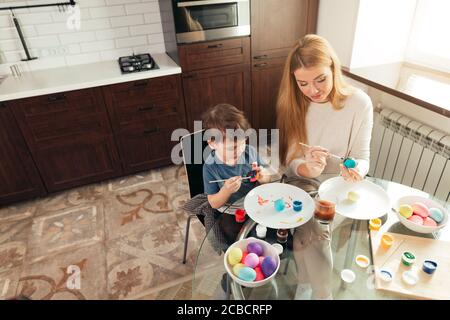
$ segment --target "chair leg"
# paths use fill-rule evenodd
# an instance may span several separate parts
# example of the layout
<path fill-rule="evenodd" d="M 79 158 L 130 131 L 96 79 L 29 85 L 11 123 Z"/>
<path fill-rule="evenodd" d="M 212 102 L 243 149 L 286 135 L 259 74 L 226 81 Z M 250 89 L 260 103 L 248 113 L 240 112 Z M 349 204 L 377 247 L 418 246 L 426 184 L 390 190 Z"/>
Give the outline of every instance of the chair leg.
<path fill-rule="evenodd" d="M 188 243 L 189 233 L 191 218 L 192 220 L 193 215 L 189 215 L 187 220 L 186 227 L 186 231 L 184 245 L 183 261 L 181 262 L 184 264 L 186 263 L 186 259 Z"/>

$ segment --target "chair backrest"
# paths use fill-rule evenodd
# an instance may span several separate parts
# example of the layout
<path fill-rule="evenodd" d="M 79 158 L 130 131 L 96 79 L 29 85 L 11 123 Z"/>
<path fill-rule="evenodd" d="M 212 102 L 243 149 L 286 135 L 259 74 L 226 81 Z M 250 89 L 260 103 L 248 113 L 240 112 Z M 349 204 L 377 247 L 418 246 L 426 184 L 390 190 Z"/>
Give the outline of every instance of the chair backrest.
<path fill-rule="evenodd" d="M 184 164 L 187 174 L 190 194 L 191 198 L 199 194 L 204 193 L 203 174 L 203 167 L 204 161 L 211 151 L 208 145 L 207 141 L 203 141 L 203 135 L 205 130 L 200 130 L 182 137 L 180 140 Z M 198 146 L 201 145 L 201 148 Z"/>

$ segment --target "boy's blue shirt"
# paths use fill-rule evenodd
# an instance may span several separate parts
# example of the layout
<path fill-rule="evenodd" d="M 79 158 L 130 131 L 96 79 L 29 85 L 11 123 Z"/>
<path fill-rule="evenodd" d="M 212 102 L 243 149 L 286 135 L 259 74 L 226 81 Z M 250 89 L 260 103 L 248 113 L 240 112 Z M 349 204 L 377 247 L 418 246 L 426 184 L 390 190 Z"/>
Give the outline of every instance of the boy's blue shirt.
<path fill-rule="evenodd" d="M 235 176 L 241 176 L 245 177 L 251 171 L 253 162 L 257 162 L 259 166 L 265 165 L 260 158 L 255 148 L 247 144 L 245 149 L 236 165 L 230 166 L 221 162 L 215 155 L 214 149 L 208 157 L 203 167 L 204 192 L 209 195 L 216 194 L 224 184 L 224 182 L 209 183 L 209 181 L 224 179 L 228 179 Z M 232 195 L 228 201 L 228 203 L 233 203 L 237 200 L 243 197 L 252 189 L 256 186 L 256 185 L 248 180 L 242 180 L 240 189 Z"/>

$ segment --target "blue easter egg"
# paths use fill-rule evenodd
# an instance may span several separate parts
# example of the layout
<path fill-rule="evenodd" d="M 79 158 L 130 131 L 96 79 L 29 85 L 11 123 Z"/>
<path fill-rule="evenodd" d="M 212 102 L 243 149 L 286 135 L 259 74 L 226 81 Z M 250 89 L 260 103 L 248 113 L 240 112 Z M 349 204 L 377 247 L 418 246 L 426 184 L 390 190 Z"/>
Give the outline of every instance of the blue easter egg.
<path fill-rule="evenodd" d="M 264 250 L 262 246 L 258 243 L 254 242 L 250 242 L 247 246 L 247 252 L 250 253 L 254 253 L 258 256 L 262 256 L 264 252 Z"/>
<path fill-rule="evenodd" d="M 256 271 L 253 269 L 249 267 L 244 267 L 238 271 L 238 277 L 242 280 L 250 282 L 254 281 L 256 278 Z"/>
<path fill-rule="evenodd" d="M 439 224 L 439 223 L 443 221 L 444 215 L 442 211 L 440 209 L 436 208 L 430 208 L 429 211 L 430 216 L 435 222 Z"/>
<path fill-rule="evenodd" d="M 355 160 L 351 158 L 347 158 L 343 163 L 344 166 L 348 169 L 355 168 L 357 164 Z"/>
<path fill-rule="evenodd" d="M 261 268 L 263 273 L 266 278 L 273 274 L 276 270 L 277 266 L 277 262 L 275 259 L 275 258 L 268 256 L 269 257 L 265 257 L 261 265 Z"/>

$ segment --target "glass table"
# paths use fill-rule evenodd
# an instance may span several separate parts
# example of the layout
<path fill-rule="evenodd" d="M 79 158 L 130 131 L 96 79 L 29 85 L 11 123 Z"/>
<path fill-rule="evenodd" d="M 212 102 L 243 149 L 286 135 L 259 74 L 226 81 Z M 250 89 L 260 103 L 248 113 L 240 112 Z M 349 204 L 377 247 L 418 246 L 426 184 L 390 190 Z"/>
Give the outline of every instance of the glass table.
<path fill-rule="evenodd" d="M 297 270 L 292 250 L 292 233 L 289 234 L 288 242 L 284 247 L 279 272 L 269 284 L 255 288 L 242 287 L 227 276 L 224 265 L 224 255 L 227 245 L 219 253 L 211 247 L 213 233 L 209 232 L 205 237 L 199 249 L 192 284 L 192 299 L 226 299 L 231 298 L 237 300 L 272 299 L 294 299 L 297 285 Z M 333 264 L 332 289 L 333 298 L 338 300 L 373 299 L 407 299 L 407 297 L 396 294 L 375 289 L 374 280 L 374 269 L 372 265 L 365 269 L 357 267 L 354 261 L 356 255 L 363 254 L 371 258 L 370 236 L 368 221 L 351 219 L 336 215 L 332 225 L 332 246 Z M 448 226 L 433 234 L 418 234 L 404 227 L 399 221 L 395 213 L 392 211 L 381 218 L 383 222 L 380 232 L 391 232 L 450 241 L 450 227 Z M 410 195 L 415 195 L 430 198 L 442 204 L 446 209 L 450 209 L 450 203 L 437 199 L 422 191 L 393 182 L 367 177 L 368 180 L 382 187 L 389 195 L 394 204 L 399 197 Z M 233 215 L 222 215 L 215 221 L 225 227 L 231 224 L 234 230 L 239 230 L 236 236 L 236 241 L 251 236 L 256 237 L 255 227 L 257 223 L 249 218 L 238 227 Z M 285 183 L 297 185 L 314 196 L 319 184 L 315 185 L 309 180 L 291 179 Z M 352 269 L 356 275 L 356 280 L 350 285 L 344 285 L 340 277 L 342 269 Z M 276 243 L 276 229 L 268 229 L 266 241 Z"/>

